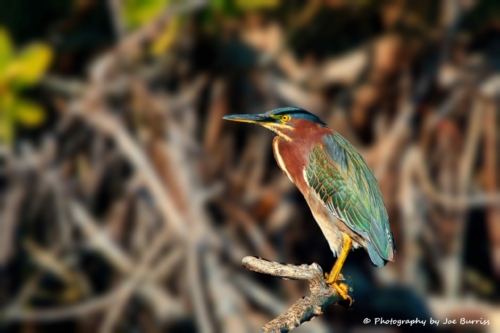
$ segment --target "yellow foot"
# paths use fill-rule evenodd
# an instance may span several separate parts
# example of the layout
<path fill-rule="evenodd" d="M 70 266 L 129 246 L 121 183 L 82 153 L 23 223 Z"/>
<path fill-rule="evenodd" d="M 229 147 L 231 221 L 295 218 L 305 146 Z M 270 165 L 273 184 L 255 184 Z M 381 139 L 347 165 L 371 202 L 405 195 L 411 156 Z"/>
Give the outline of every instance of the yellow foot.
<path fill-rule="evenodd" d="M 352 306 L 353 301 L 352 297 L 348 294 L 349 289 L 348 285 L 344 283 L 337 280 L 338 281 L 331 281 L 329 278 L 329 274 L 325 272 L 326 282 L 326 283 L 330 285 L 336 289 L 339 294 L 344 300 L 348 300 L 349 301 L 349 305 L 347 306 Z"/>

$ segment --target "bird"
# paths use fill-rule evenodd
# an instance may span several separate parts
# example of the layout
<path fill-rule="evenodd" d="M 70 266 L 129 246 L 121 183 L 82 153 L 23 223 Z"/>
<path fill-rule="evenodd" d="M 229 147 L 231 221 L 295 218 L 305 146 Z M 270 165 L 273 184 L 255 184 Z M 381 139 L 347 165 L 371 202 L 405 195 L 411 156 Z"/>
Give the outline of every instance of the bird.
<path fill-rule="evenodd" d="M 295 107 L 283 107 L 260 114 L 234 114 L 223 116 L 225 120 L 250 123 L 260 125 L 272 131 L 276 134 L 272 142 L 273 152 L 276 161 L 281 170 L 296 186 L 303 195 L 333 254 L 337 258 L 330 272 L 325 274 L 326 282 L 337 290 L 343 299 L 352 304 L 352 299 L 348 293 L 348 286 L 339 280 L 339 274 L 351 249 L 362 248 L 366 250 L 373 265 L 378 267 L 385 266 L 387 262 L 394 261 L 395 251 L 393 236 L 383 198 L 376 178 L 364 159 L 354 146 L 315 115 L 301 108 Z"/>

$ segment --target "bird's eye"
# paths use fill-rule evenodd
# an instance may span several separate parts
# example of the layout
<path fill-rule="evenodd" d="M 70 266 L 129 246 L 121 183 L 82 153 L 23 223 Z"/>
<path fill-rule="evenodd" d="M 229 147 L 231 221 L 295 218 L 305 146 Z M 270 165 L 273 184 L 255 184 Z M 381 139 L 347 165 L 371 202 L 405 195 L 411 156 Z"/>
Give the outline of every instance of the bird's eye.
<path fill-rule="evenodd" d="M 289 121 L 291 117 L 288 115 L 285 115 L 281 116 L 281 121 L 283 122 L 287 122 Z"/>

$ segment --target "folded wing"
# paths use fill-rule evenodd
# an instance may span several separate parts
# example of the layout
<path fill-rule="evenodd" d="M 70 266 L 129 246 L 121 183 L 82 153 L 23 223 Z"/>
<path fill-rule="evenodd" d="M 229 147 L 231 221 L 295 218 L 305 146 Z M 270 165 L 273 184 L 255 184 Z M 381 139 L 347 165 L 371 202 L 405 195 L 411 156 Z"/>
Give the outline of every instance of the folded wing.
<path fill-rule="evenodd" d="M 345 139 L 337 133 L 323 137 L 323 145 L 319 144 L 313 148 L 305 175 L 306 181 L 330 212 L 342 221 L 352 230 L 363 237 L 366 241 L 368 252 L 373 263 L 377 266 L 383 266 L 386 262 L 394 260 L 394 247 L 393 238 L 385 205 L 376 179 L 359 152 Z"/>

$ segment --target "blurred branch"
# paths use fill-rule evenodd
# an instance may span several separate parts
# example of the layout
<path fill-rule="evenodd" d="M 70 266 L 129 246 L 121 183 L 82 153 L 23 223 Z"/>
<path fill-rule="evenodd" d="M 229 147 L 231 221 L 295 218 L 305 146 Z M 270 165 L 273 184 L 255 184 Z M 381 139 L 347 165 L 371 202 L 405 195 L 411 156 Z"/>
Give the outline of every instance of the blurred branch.
<path fill-rule="evenodd" d="M 89 294 L 90 286 L 89 288 L 88 282 L 81 278 L 81 276 L 65 265 L 63 261 L 58 259 L 57 256 L 56 251 L 51 251 L 44 249 L 31 240 L 28 239 L 24 241 L 24 246 L 34 262 L 41 268 L 57 277 L 67 285 L 68 290 L 71 288 L 74 292 L 73 294 L 75 298 L 79 298 L 83 295 Z"/>
<path fill-rule="evenodd" d="M 125 32 L 125 28 L 122 19 L 121 20 L 122 14 L 122 9 L 123 1 L 125 0 L 107 0 L 109 10 L 115 34 L 115 37 L 119 40 L 122 38 Z"/>
<path fill-rule="evenodd" d="M 80 318 L 91 314 L 95 312 L 105 310 L 112 305 L 121 291 L 119 290 L 114 290 L 108 294 L 96 297 L 89 301 L 74 305 L 67 305 L 62 308 L 42 310 L 25 309 L 18 306 L 10 307 L 0 313 L 0 320 L 19 321 L 38 321 L 43 322 L 58 321 L 70 318 Z"/>
<path fill-rule="evenodd" d="M 12 187 L 6 196 L 0 215 L 1 220 L 0 227 L 0 267 L 2 267 L 9 261 L 14 249 L 14 238 L 16 226 L 19 216 L 19 212 L 18 212 L 25 194 L 25 187 L 20 184 L 17 184 Z"/>
<path fill-rule="evenodd" d="M 163 184 L 149 161 L 145 156 L 139 146 L 133 141 L 132 137 L 128 134 L 120 123 L 108 113 L 99 113 L 94 115 L 86 116 L 88 121 L 92 123 L 94 126 L 113 138 L 121 149 L 122 153 L 127 157 L 144 179 L 146 185 L 157 200 L 154 201 L 163 216 L 165 223 L 170 222 L 166 227 L 172 226 L 175 231 L 182 236 L 186 236 L 187 230 L 183 218 L 175 207 L 174 201 L 170 195 L 165 189 Z"/>
<path fill-rule="evenodd" d="M 407 155 L 407 158 L 412 161 L 407 164 L 413 171 L 415 175 L 417 175 L 420 187 L 422 191 L 431 202 L 437 203 L 449 209 L 464 209 L 472 207 L 494 205 L 500 203 L 500 193 L 480 193 L 469 195 L 455 195 L 457 196 L 441 193 L 432 182 L 424 162 L 424 158 L 418 150 L 415 150 Z"/>
<path fill-rule="evenodd" d="M 71 203 L 70 208 L 75 222 L 82 230 L 89 240 L 90 244 L 103 254 L 110 262 L 115 267 L 124 274 L 134 276 L 129 283 L 124 284 L 123 289 L 118 295 L 120 299 L 125 300 L 126 296 L 137 286 L 139 295 L 149 302 L 155 310 L 156 314 L 160 317 L 171 316 L 182 312 L 178 302 L 160 287 L 150 280 L 138 286 L 138 283 L 143 277 L 145 267 L 149 267 L 150 258 L 145 264 L 142 260 L 138 269 L 133 268 L 137 265 L 131 261 L 126 255 L 104 232 L 100 230 L 96 224 L 82 206 L 76 203 Z M 158 248 L 165 241 L 163 237 L 158 237 L 148 250 L 150 253 L 147 258 L 153 257 L 151 253 L 155 255 Z"/>

